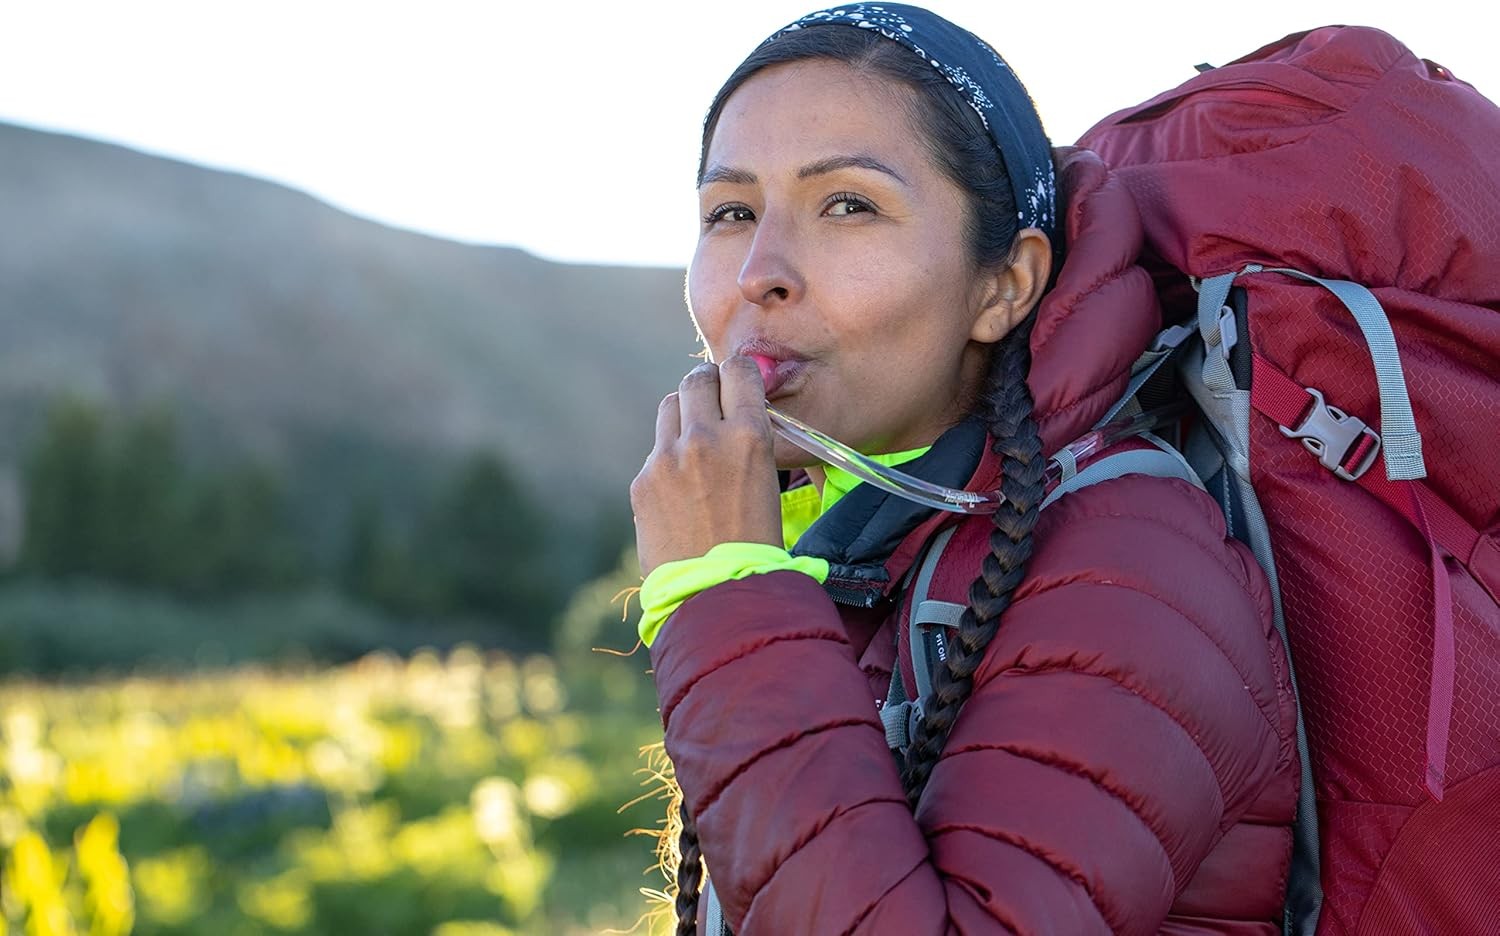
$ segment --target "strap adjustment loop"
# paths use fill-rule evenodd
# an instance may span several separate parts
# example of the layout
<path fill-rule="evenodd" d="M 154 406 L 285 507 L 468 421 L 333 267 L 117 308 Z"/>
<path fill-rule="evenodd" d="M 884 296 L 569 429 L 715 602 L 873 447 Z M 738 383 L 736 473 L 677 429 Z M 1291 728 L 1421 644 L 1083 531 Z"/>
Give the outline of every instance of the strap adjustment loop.
<path fill-rule="evenodd" d="M 925 715 L 922 699 L 911 701 L 889 702 L 881 709 L 879 714 L 884 728 L 887 744 L 890 749 L 904 756 L 916 735 L 918 726 Z M 899 680 L 898 674 L 892 678 Z"/>

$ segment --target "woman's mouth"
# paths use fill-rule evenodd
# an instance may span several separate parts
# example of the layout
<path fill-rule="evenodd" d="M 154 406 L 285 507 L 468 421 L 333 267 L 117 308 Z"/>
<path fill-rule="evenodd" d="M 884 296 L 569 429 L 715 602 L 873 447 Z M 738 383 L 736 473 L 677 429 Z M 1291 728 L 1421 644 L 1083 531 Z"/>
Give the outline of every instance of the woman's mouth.
<path fill-rule="evenodd" d="M 780 359 L 766 354 L 750 353 L 749 355 L 756 363 L 760 371 L 768 401 L 776 398 L 786 386 L 805 370 L 807 361 L 794 359 Z"/>

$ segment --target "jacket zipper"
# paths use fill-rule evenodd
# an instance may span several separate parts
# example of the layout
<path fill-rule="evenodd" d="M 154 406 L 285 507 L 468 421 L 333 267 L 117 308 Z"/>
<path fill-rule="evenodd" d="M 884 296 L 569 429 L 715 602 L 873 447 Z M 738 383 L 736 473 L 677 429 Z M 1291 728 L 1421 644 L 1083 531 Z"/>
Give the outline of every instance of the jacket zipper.
<path fill-rule="evenodd" d="M 840 580 L 830 578 L 823 585 L 825 591 L 836 604 L 866 609 L 874 607 L 884 593 L 884 589 L 879 587 L 871 588 L 862 584 L 858 586 L 851 586 L 840 584 Z"/>

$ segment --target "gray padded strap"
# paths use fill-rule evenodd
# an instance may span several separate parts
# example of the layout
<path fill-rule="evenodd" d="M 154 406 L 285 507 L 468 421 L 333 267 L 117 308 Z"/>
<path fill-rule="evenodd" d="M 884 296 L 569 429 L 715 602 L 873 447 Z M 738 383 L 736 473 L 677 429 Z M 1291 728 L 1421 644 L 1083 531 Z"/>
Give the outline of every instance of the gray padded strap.
<path fill-rule="evenodd" d="M 931 670 L 946 659 L 946 637 L 940 627 L 956 627 L 966 609 L 965 605 L 928 599 L 922 602 L 911 618 L 911 648 L 912 662 L 916 683 L 918 700 L 928 698 L 933 690 Z M 940 625 L 935 630 L 932 625 Z"/>
<path fill-rule="evenodd" d="M 941 633 L 933 634 L 923 624 L 945 622 L 947 612 L 935 606 L 949 603 L 929 601 L 927 597 L 930 590 L 932 579 L 944 550 L 958 528 L 954 525 L 946 528 L 935 537 L 925 556 L 916 580 L 911 605 L 913 609 L 909 622 L 910 642 L 912 662 L 917 689 L 917 700 L 925 699 L 931 692 L 931 667 L 933 663 L 929 656 L 929 644 L 942 640 Z M 927 622 L 923 620 L 922 611 L 923 607 L 929 607 L 940 616 Z M 961 615 L 963 606 L 958 606 Z"/>
<path fill-rule="evenodd" d="M 950 526 L 936 535 L 923 557 L 913 585 L 909 631 L 910 650 L 917 691 L 917 700 L 907 701 L 898 670 L 893 670 L 887 698 L 879 713 L 888 746 L 893 750 L 904 750 L 909 744 L 913 717 L 920 717 L 921 701 L 932 693 L 932 668 L 942 662 L 932 654 L 942 657 L 943 627 L 957 627 L 967 606 L 962 604 L 927 598 L 941 556 L 958 527 Z M 1123 452 L 1104 457 L 1080 471 L 1065 475 L 1065 480 L 1044 499 L 1040 509 L 1044 509 L 1063 495 L 1086 486 L 1130 474 L 1181 478 L 1202 489 L 1202 482 L 1180 453 L 1156 436 L 1145 433 L 1139 437 L 1154 444 L 1154 449 Z"/>
<path fill-rule="evenodd" d="M 893 667 L 887 699 L 879 713 L 889 748 L 901 752 L 909 745 L 913 719 L 920 716 L 920 702 L 931 689 L 931 678 L 927 653 L 927 635 L 919 625 L 925 623 L 946 623 L 951 615 L 945 602 L 930 601 L 926 598 L 942 553 L 956 531 L 956 526 L 950 526 L 939 533 L 927 548 L 919 565 L 908 571 L 903 587 L 912 585 L 911 614 L 909 625 L 914 670 L 918 692 L 916 700 L 907 701 L 898 665 Z M 961 616 L 962 606 L 956 606 Z"/>
<path fill-rule="evenodd" d="M 1131 474 L 1141 474 L 1159 477 L 1182 478 L 1203 490 L 1202 482 L 1183 457 L 1160 440 L 1148 435 L 1142 435 L 1157 445 L 1156 449 L 1121 452 L 1101 458 L 1067 481 L 1058 485 L 1041 503 L 1042 510 L 1067 493 L 1094 484 Z"/>
<path fill-rule="evenodd" d="M 1266 574 L 1271 590 L 1275 627 L 1287 651 L 1293 692 L 1299 697 L 1297 730 L 1302 772 L 1294 831 L 1294 843 L 1283 932 L 1290 936 L 1314 936 L 1322 903 L 1318 825 L 1310 760 L 1307 755 L 1305 726 L 1300 703 L 1300 693 L 1283 612 L 1278 574 L 1271 547 L 1269 529 L 1250 481 L 1250 392 L 1238 388 L 1233 379 L 1219 329 L 1220 310 L 1225 306 L 1231 285 L 1238 274 L 1230 273 L 1204 280 L 1199 286 L 1199 327 L 1205 349 L 1191 351 L 1181 370 L 1185 385 L 1213 428 L 1199 437 L 1198 448 L 1208 441 L 1218 454 L 1199 463 L 1225 472 L 1227 482 L 1236 486 L 1242 516 L 1236 519 L 1231 512 L 1234 500 L 1226 491 L 1221 504 L 1233 529 L 1243 523 L 1253 553 Z"/>
<path fill-rule="evenodd" d="M 911 606 L 916 609 L 925 601 L 941 555 L 957 529 L 957 525 L 951 525 L 944 529 L 934 538 L 923 559 L 921 567 L 916 578 Z"/>

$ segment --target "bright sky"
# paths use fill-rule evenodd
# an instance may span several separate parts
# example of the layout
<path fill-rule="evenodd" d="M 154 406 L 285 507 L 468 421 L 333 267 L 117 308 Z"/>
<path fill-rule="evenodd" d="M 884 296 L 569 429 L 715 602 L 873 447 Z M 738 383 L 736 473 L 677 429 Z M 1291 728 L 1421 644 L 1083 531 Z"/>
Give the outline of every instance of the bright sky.
<path fill-rule="evenodd" d="M 534 2 L 266 0 L 0 0 L 0 120 L 70 132 L 284 182 L 358 214 L 391 224 L 466 241 L 515 245 L 556 260 L 681 266 L 689 259 L 698 226 L 693 183 L 702 115 L 722 79 L 768 33 L 821 5 L 815 0 L 596 3 L 585 0 Z M 928 6 L 991 41 L 1027 84 L 1055 143 L 1071 142 L 1097 119 L 1187 79 L 1198 62 L 1221 64 L 1291 32 L 1337 22 L 1379 26 L 1496 99 L 1500 97 L 1500 3 L 1439 0 L 1264 0 L 1225 2 L 928 0 Z"/>

